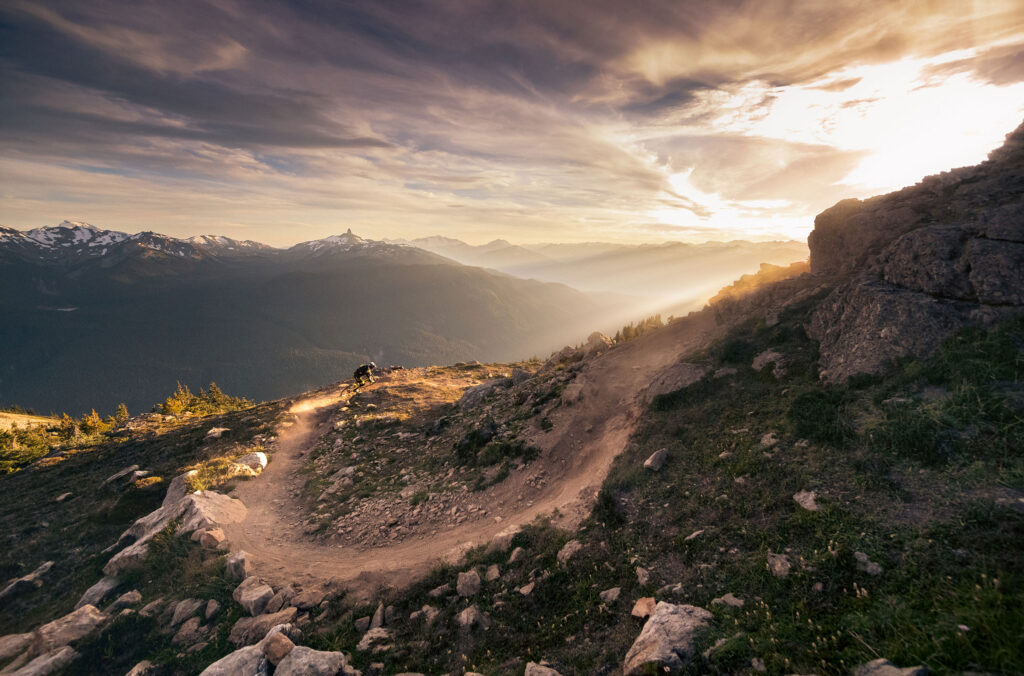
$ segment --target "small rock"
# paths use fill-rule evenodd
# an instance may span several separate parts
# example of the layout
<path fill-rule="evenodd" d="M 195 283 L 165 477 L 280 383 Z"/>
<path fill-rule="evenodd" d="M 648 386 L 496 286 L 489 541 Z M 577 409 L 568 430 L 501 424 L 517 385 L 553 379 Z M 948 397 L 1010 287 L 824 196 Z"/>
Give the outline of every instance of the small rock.
<path fill-rule="evenodd" d="M 642 586 L 648 583 L 650 578 L 650 574 L 648 570 L 642 567 L 636 567 L 636 574 L 638 583 Z"/>
<path fill-rule="evenodd" d="M 294 644 L 283 632 L 274 632 L 269 635 L 260 643 L 264 654 L 270 663 L 276 666 L 295 648 Z"/>
<path fill-rule="evenodd" d="M 114 612 L 140 603 L 142 599 L 141 593 L 137 590 L 133 590 L 123 594 L 116 599 L 107 610 L 107 612 Z"/>
<path fill-rule="evenodd" d="M 263 452 L 257 451 L 242 456 L 236 459 L 235 463 L 248 467 L 258 474 L 262 472 L 267 465 L 268 461 L 267 455 Z"/>
<path fill-rule="evenodd" d="M 231 554 L 226 561 L 225 576 L 228 580 L 243 581 L 251 575 L 251 565 L 248 559 L 248 554 L 244 551 L 239 551 Z"/>
<path fill-rule="evenodd" d="M 654 597 L 643 597 L 638 599 L 632 608 L 631 615 L 636 618 L 645 619 L 653 613 L 656 604 Z"/>
<path fill-rule="evenodd" d="M 364 633 L 370 628 L 371 618 L 370 616 L 366 616 L 358 618 L 354 621 L 355 630 L 360 633 Z"/>
<path fill-rule="evenodd" d="M 352 667 L 344 654 L 339 652 L 318 651 L 302 646 L 296 646 L 281 661 L 274 672 L 275 676 L 359 676 L 360 672 Z"/>
<path fill-rule="evenodd" d="M 812 586 L 812 591 L 817 592 L 822 592 L 824 591 L 824 587 L 823 583 L 819 581 L 820 582 L 815 582 Z"/>
<path fill-rule="evenodd" d="M 883 570 L 882 566 L 878 563 L 872 562 L 866 554 L 858 551 L 853 553 L 856 560 L 856 565 L 857 569 L 870 575 L 875 576 L 882 574 Z"/>
<path fill-rule="evenodd" d="M 705 532 L 704 528 L 700 530 L 696 530 L 685 538 L 684 541 L 691 541 L 701 536 Z"/>
<path fill-rule="evenodd" d="M 468 597 L 475 595 L 480 590 L 481 580 L 479 575 L 476 570 L 471 570 L 458 575 L 456 590 L 459 596 Z"/>
<path fill-rule="evenodd" d="M 219 427 L 214 427 L 209 430 L 206 434 L 204 439 L 212 439 L 221 438 L 224 433 L 231 430 L 229 428 Z"/>
<path fill-rule="evenodd" d="M 154 671 L 154 666 L 149 660 L 143 660 L 136 664 L 125 676 L 147 676 Z"/>
<path fill-rule="evenodd" d="M 525 550 L 521 547 L 516 547 L 512 552 L 509 558 L 509 564 L 513 564 L 523 559 L 525 555 Z"/>
<path fill-rule="evenodd" d="M 201 672 L 200 676 L 265 676 L 269 673 L 267 667 L 268 663 L 260 647 L 253 644 L 230 653 L 222 658 L 211 664 Z"/>
<path fill-rule="evenodd" d="M 778 440 L 774 432 L 769 432 L 762 435 L 760 441 L 760 445 L 765 448 L 769 448 L 774 446 L 778 444 Z"/>
<path fill-rule="evenodd" d="M 562 676 L 555 669 L 532 662 L 528 662 L 526 666 L 524 676 Z"/>
<path fill-rule="evenodd" d="M 802 490 L 793 495 L 793 499 L 802 507 L 810 511 L 818 511 L 819 507 L 816 503 L 816 492 L 811 491 Z"/>
<path fill-rule="evenodd" d="M 46 561 L 29 574 L 11 581 L 0 591 L 0 602 L 35 588 L 36 589 L 41 588 L 43 584 L 42 576 L 48 572 L 54 565 L 54 561 Z"/>
<path fill-rule="evenodd" d="M 159 598 L 150 602 L 139 611 L 139 614 L 144 617 L 151 617 L 157 614 L 158 610 L 165 604 L 163 598 Z"/>
<path fill-rule="evenodd" d="M 744 606 L 745 602 L 744 600 L 735 596 L 731 593 L 724 594 L 724 596 L 716 598 L 711 601 L 712 605 L 726 605 L 735 608 L 740 608 Z"/>
<path fill-rule="evenodd" d="M 497 580 L 500 576 L 500 570 L 497 564 L 491 564 L 487 569 L 484 577 L 485 581 L 490 582 Z"/>
<path fill-rule="evenodd" d="M 474 604 L 463 610 L 457 615 L 456 620 L 459 626 L 465 628 L 470 629 L 476 625 L 486 630 L 490 623 L 489 621 L 476 604 Z"/>
<path fill-rule="evenodd" d="M 444 584 L 430 591 L 427 595 L 431 598 L 439 598 L 447 594 L 451 590 L 450 584 Z"/>
<path fill-rule="evenodd" d="M 202 634 L 200 631 L 200 619 L 197 617 L 192 617 L 183 623 L 172 639 L 171 643 L 176 646 L 187 645 L 192 645 L 202 638 Z"/>
<path fill-rule="evenodd" d="M 214 599 L 210 599 L 207 604 L 204 614 L 205 619 L 208 621 L 215 617 L 219 611 L 220 607 L 220 603 Z"/>
<path fill-rule="evenodd" d="M 260 615 L 274 596 L 274 592 L 271 587 L 255 576 L 249 576 L 234 590 L 232 597 L 252 616 Z"/>
<path fill-rule="evenodd" d="M 170 625 L 172 627 L 176 626 L 194 615 L 205 603 L 202 599 L 190 599 L 183 599 L 173 606 L 172 615 Z"/>
<path fill-rule="evenodd" d="M 644 468 L 654 471 L 658 471 L 663 467 L 667 460 L 668 456 L 668 451 L 666 448 L 662 448 L 650 455 L 643 464 Z"/>
<path fill-rule="evenodd" d="M 68 645 L 40 655 L 14 672 L 12 676 L 42 676 L 59 671 L 76 660 L 80 655 Z"/>
<path fill-rule="evenodd" d="M 231 643 L 240 646 L 258 642 L 273 628 L 278 625 L 287 624 L 293 621 L 297 614 L 297 609 L 290 607 L 276 613 L 260 615 L 253 617 L 241 617 L 232 628 L 228 638 Z"/>
<path fill-rule="evenodd" d="M 383 626 L 385 621 L 385 609 L 382 601 L 378 606 L 373 615 L 369 625 L 369 629 L 375 629 Z"/>
<path fill-rule="evenodd" d="M 792 565 L 788 556 L 784 554 L 776 554 L 769 552 L 767 556 L 767 561 L 766 565 L 768 570 L 775 576 L 781 578 L 785 578 L 790 572 Z"/>
<path fill-rule="evenodd" d="M 324 591 L 312 589 L 310 590 L 305 590 L 297 594 L 292 598 L 290 604 L 302 610 L 308 610 L 317 607 L 322 603 L 326 596 Z"/>
<path fill-rule="evenodd" d="M 198 540 L 199 544 L 203 547 L 211 549 L 215 549 L 225 542 L 226 537 L 222 528 L 204 529 Z"/>
<path fill-rule="evenodd" d="M 71 497 L 73 493 L 71 492 L 65 492 L 58 496 L 55 500 L 55 501 L 59 503 L 64 501 Z"/>
<path fill-rule="evenodd" d="M 519 593 L 524 596 L 529 596 L 533 591 L 535 587 L 535 582 L 532 581 L 527 584 L 519 588 Z"/>
<path fill-rule="evenodd" d="M 613 603 L 619 598 L 621 591 L 621 587 L 614 587 L 607 590 L 600 592 L 599 596 L 603 602 L 608 603 Z"/>
<path fill-rule="evenodd" d="M 87 604 L 97 606 L 104 601 L 119 584 L 119 580 L 115 577 L 105 576 L 98 581 L 87 590 L 78 602 L 75 607 L 79 608 Z"/>
<path fill-rule="evenodd" d="M 884 658 L 880 658 L 855 668 L 852 673 L 852 676 L 924 676 L 929 672 L 925 667 L 918 666 L 903 668 L 897 667 Z"/>
<path fill-rule="evenodd" d="M 560 550 L 557 555 L 557 559 L 558 563 L 564 565 L 576 554 L 582 549 L 582 543 L 579 541 L 574 539 L 567 542 Z"/>
<path fill-rule="evenodd" d="M 751 665 L 754 670 L 760 673 L 763 673 L 767 671 L 767 667 L 762 659 L 757 657 L 751 658 Z"/>
<path fill-rule="evenodd" d="M 372 651 L 374 653 L 378 653 L 390 650 L 392 639 L 392 634 L 390 630 L 382 627 L 377 627 L 366 632 L 358 644 L 356 649 L 362 652 Z"/>

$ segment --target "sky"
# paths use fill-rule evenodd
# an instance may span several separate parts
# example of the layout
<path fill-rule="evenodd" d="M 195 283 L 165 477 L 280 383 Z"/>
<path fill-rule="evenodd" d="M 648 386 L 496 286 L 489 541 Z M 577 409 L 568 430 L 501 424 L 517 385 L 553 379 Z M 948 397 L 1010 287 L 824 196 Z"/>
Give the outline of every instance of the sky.
<path fill-rule="evenodd" d="M 499 237 L 515 242 L 805 239 L 815 214 L 842 198 L 870 196 L 914 183 L 927 174 L 979 162 L 1024 120 L 1024 3 L 1019 0 L 552 0 L 294 1 L 241 0 L 119 1 L 5 0 L 0 6 L 0 224 L 25 229 L 74 219 L 125 231 L 153 230 L 178 237 L 210 233 L 285 245 L 346 231 L 374 238 L 412 238 L 439 234 L 479 244 Z"/>

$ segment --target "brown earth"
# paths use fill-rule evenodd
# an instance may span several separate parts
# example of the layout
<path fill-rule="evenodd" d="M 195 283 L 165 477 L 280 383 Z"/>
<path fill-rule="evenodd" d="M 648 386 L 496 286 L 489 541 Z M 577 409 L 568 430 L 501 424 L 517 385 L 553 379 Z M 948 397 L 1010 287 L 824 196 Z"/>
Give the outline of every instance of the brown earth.
<path fill-rule="evenodd" d="M 293 419 L 281 427 L 271 462 L 259 478 L 239 485 L 234 494 L 248 506 L 248 517 L 244 522 L 224 527 L 233 551 L 244 550 L 250 555 L 256 573 L 275 584 L 298 582 L 308 587 L 339 584 L 355 592 L 371 592 L 379 585 L 402 586 L 440 561 L 456 561 L 471 548 L 544 515 L 554 515 L 554 523 L 569 528 L 585 517 L 615 457 L 626 447 L 640 410 L 643 391 L 658 373 L 704 345 L 719 331 L 711 312 L 704 311 L 673 322 L 669 326 L 613 348 L 588 360 L 576 380 L 583 388 L 576 402 L 555 409 L 550 416 L 552 427 L 548 432 L 537 431 L 531 442 L 543 449 L 539 459 L 530 464 L 530 471 L 512 473 L 508 479 L 474 496 L 475 501 L 488 506 L 486 517 L 411 536 L 400 543 L 366 550 L 315 541 L 303 532 L 303 509 L 297 498 L 306 479 L 297 473 L 310 450 L 329 429 L 332 416 L 350 395 L 342 385 L 296 402 L 292 408 Z M 529 480 L 539 474 L 546 479 L 542 482 Z"/>

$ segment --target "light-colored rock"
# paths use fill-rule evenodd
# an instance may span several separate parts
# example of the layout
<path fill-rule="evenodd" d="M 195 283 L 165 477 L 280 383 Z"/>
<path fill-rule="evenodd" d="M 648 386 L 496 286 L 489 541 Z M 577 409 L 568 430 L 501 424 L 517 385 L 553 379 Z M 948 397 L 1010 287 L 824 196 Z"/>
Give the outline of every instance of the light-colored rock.
<path fill-rule="evenodd" d="M 276 626 L 291 623 L 295 618 L 298 611 L 292 606 L 276 613 L 260 615 L 253 617 L 244 617 L 239 619 L 232 628 L 228 640 L 235 645 L 245 645 L 255 643 L 265 637 L 270 630 Z"/>
<path fill-rule="evenodd" d="M 294 643 L 282 632 L 275 632 L 268 635 L 260 644 L 264 654 L 272 665 L 278 665 L 295 647 Z"/>
<path fill-rule="evenodd" d="M 224 433 L 230 431 L 230 428 L 220 427 L 213 427 L 205 434 L 205 439 L 214 439 L 221 438 Z"/>
<path fill-rule="evenodd" d="M 154 666 L 149 660 L 142 660 L 133 667 L 130 671 L 125 674 L 125 676 L 147 676 L 154 671 Z"/>
<path fill-rule="evenodd" d="M 268 464 L 268 458 L 265 452 L 257 451 L 242 456 L 236 459 L 235 463 L 243 465 L 248 467 L 258 474 L 262 472 Z"/>
<path fill-rule="evenodd" d="M 267 676 L 269 663 L 259 646 L 251 645 L 232 652 L 208 666 L 205 670 L 201 672 L 200 676 Z"/>
<path fill-rule="evenodd" d="M 201 599 L 195 599 L 189 598 L 180 601 L 173 605 L 172 615 L 169 625 L 173 627 L 178 625 L 194 615 L 206 602 Z"/>
<path fill-rule="evenodd" d="M 12 676 L 44 676 L 59 671 L 73 662 L 79 657 L 78 653 L 68 645 L 64 647 L 47 652 L 36 657 L 13 673 Z"/>
<path fill-rule="evenodd" d="M 816 493 L 813 491 L 802 490 L 793 495 L 794 501 L 803 508 L 810 511 L 818 511 L 819 507 L 816 502 Z"/>
<path fill-rule="evenodd" d="M 711 601 L 712 605 L 724 605 L 735 608 L 740 608 L 745 605 L 745 601 L 731 593 L 727 593 L 721 597 L 716 598 Z"/>
<path fill-rule="evenodd" d="M 641 567 L 637 567 L 635 573 L 636 571 L 637 581 L 641 586 L 645 585 L 649 582 L 650 576 L 650 572 L 645 568 Z"/>
<path fill-rule="evenodd" d="M 697 630 L 706 625 L 712 618 L 712 614 L 705 609 L 689 605 L 676 605 L 663 602 L 659 602 L 625 657 L 623 671 L 625 676 L 638 676 L 652 669 L 679 670 L 692 653 L 694 637 Z"/>
<path fill-rule="evenodd" d="M 532 662 L 528 662 L 526 666 L 524 676 L 562 676 L 555 669 Z"/>
<path fill-rule="evenodd" d="M 760 445 L 764 448 L 770 448 L 778 444 L 778 439 L 774 432 L 768 432 L 763 435 L 760 439 Z"/>
<path fill-rule="evenodd" d="M 525 557 L 525 550 L 521 547 L 516 547 L 511 553 L 509 559 L 509 564 L 513 564 L 521 560 Z"/>
<path fill-rule="evenodd" d="M 781 578 L 785 578 L 791 570 L 792 564 L 789 558 L 786 554 L 776 554 L 769 552 L 767 556 L 766 568 L 775 576 Z"/>
<path fill-rule="evenodd" d="M 350 665 L 348 659 L 343 653 L 337 652 L 317 651 L 307 647 L 297 646 L 277 665 L 274 676 L 358 676 L 360 672 Z"/>
<path fill-rule="evenodd" d="M 502 532 L 492 538 L 488 544 L 485 553 L 489 554 L 507 551 L 511 546 L 512 541 L 519 528 L 514 528 Z"/>
<path fill-rule="evenodd" d="M 475 604 L 466 608 L 456 616 L 456 621 L 459 626 L 465 629 L 470 629 L 476 626 L 486 629 L 489 627 L 490 622 L 487 617 L 483 614 L 478 606 Z"/>
<path fill-rule="evenodd" d="M 185 499 L 188 495 L 187 480 L 195 474 L 195 469 L 175 478 L 169 485 L 160 508 L 137 520 L 121 535 L 116 546 L 124 548 L 108 561 L 103 570 L 106 575 L 112 576 L 123 570 L 138 566 L 144 560 L 148 547 L 148 541 L 184 512 L 186 508 Z"/>
<path fill-rule="evenodd" d="M 31 589 L 37 589 L 43 586 L 42 576 L 46 574 L 54 565 L 54 561 L 46 561 L 29 574 L 11 581 L 0 591 L 0 601 L 12 598 Z"/>
<path fill-rule="evenodd" d="M 370 628 L 371 618 L 370 616 L 364 616 L 354 620 L 354 626 L 357 632 L 364 633 Z"/>
<path fill-rule="evenodd" d="M 491 564 L 487 569 L 484 577 L 485 581 L 490 582 L 494 581 L 500 578 L 500 567 L 496 564 Z"/>
<path fill-rule="evenodd" d="M 133 465 L 123 469 L 108 477 L 100 483 L 99 487 L 103 488 L 109 485 L 117 483 L 128 483 L 129 478 L 132 473 L 139 469 L 139 465 Z"/>
<path fill-rule="evenodd" d="M 140 615 L 144 617 L 151 617 L 156 615 L 159 610 L 165 603 L 163 598 L 158 598 L 145 605 L 139 612 Z"/>
<path fill-rule="evenodd" d="M 210 599 L 207 604 L 204 613 L 204 618 L 208 621 L 215 617 L 219 611 L 221 607 L 219 602 L 214 599 Z"/>
<path fill-rule="evenodd" d="M 508 384 L 504 379 L 496 379 L 467 389 L 456 405 L 462 410 L 468 410 L 479 406 L 489 395 Z"/>
<path fill-rule="evenodd" d="M 380 602 L 372 617 L 369 625 L 369 629 L 375 629 L 384 626 L 385 622 L 385 608 L 382 601 Z"/>
<path fill-rule="evenodd" d="M 917 666 L 902 668 L 897 667 L 884 658 L 880 658 L 855 668 L 852 673 L 852 676 L 924 676 L 929 672 L 925 667 Z"/>
<path fill-rule="evenodd" d="M 75 610 L 70 614 L 39 627 L 33 633 L 31 648 L 32 655 L 40 655 L 51 652 L 78 640 L 91 633 L 107 620 L 107 616 L 92 605 L 86 605 Z"/>
<path fill-rule="evenodd" d="M 479 575 L 475 569 L 470 571 L 459 573 L 456 587 L 458 595 L 464 597 L 469 597 L 474 595 L 479 592 L 481 585 L 481 580 Z"/>
<path fill-rule="evenodd" d="M 524 596 L 529 596 L 534 590 L 536 582 L 532 581 L 524 585 L 519 588 L 519 593 Z"/>
<path fill-rule="evenodd" d="M 631 615 L 641 619 L 645 619 L 651 615 L 655 609 L 656 603 L 654 597 L 642 597 L 636 601 L 631 611 Z"/>
<path fill-rule="evenodd" d="M 76 604 L 76 609 L 88 604 L 97 606 L 103 602 L 119 584 L 119 580 L 115 577 L 105 576 L 98 581 L 87 590 Z"/>
<path fill-rule="evenodd" d="M 585 346 L 588 355 L 598 354 L 602 352 L 606 351 L 612 347 L 614 343 L 610 338 L 599 332 L 595 331 L 589 335 Z"/>
<path fill-rule="evenodd" d="M 445 595 L 449 592 L 451 588 L 450 584 L 446 583 L 437 587 L 430 591 L 426 594 L 431 598 L 440 598 Z"/>
<path fill-rule="evenodd" d="M 582 549 L 583 545 L 579 540 L 572 539 L 567 542 L 560 550 L 557 554 L 557 560 L 559 564 L 565 565 Z"/>
<path fill-rule="evenodd" d="M 251 564 L 245 551 L 240 550 L 231 554 L 226 561 L 225 572 L 225 576 L 228 580 L 239 581 L 246 580 L 251 574 Z"/>
<path fill-rule="evenodd" d="M 275 613 L 287 606 L 296 594 L 294 587 L 289 584 L 277 591 L 272 599 L 268 603 L 264 610 L 265 613 Z"/>
<path fill-rule="evenodd" d="M 237 602 L 249 613 L 254 616 L 262 614 L 268 603 L 274 596 L 274 590 L 256 576 L 249 576 L 234 590 L 232 597 Z"/>
<path fill-rule="evenodd" d="M 324 600 L 326 596 L 325 592 L 315 589 L 309 589 L 298 593 L 291 599 L 290 604 L 302 610 L 308 610 L 319 606 Z"/>
<path fill-rule="evenodd" d="M 65 492 L 55 498 L 55 502 L 63 502 L 72 496 L 74 494 L 71 492 Z"/>
<path fill-rule="evenodd" d="M 22 634 L 11 634 L 0 637 L 0 662 L 12 658 L 27 649 L 31 642 L 32 638 L 32 633 L 24 633 Z"/>
<path fill-rule="evenodd" d="M 654 471 L 659 471 L 665 464 L 668 458 L 668 451 L 665 447 L 656 451 L 652 454 L 644 461 L 643 466 L 646 469 Z"/>
<path fill-rule="evenodd" d="M 375 653 L 383 652 L 391 649 L 392 645 L 392 633 L 388 628 L 381 627 L 368 630 L 357 645 L 357 650 L 364 652 L 371 651 Z"/>
<path fill-rule="evenodd" d="M 186 646 L 195 644 L 203 638 L 205 633 L 200 630 L 201 620 L 194 616 L 189 618 L 183 623 L 175 634 L 171 641 L 172 645 L 181 646 Z"/>
<path fill-rule="evenodd" d="M 600 592 L 599 596 L 604 603 L 614 603 L 619 597 L 621 593 L 621 587 L 614 587 L 601 592 Z"/>
<path fill-rule="evenodd" d="M 704 528 L 693 532 L 684 539 L 684 541 L 691 541 L 701 536 L 705 532 Z"/>
<path fill-rule="evenodd" d="M 138 590 L 131 590 L 118 597 L 110 606 L 107 610 L 108 613 L 112 613 L 122 609 L 131 607 L 141 602 L 142 596 Z"/>
<path fill-rule="evenodd" d="M 701 380 L 709 371 L 708 367 L 696 364 L 686 363 L 677 363 L 661 371 L 651 382 L 644 392 L 643 397 L 647 403 L 652 402 L 656 397 L 672 393 L 688 387 Z"/>
<path fill-rule="evenodd" d="M 881 575 L 884 570 L 880 564 L 871 561 L 867 554 L 858 551 L 854 553 L 857 569 L 870 575 L 874 576 Z"/>
<path fill-rule="evenodd" d="M 245 520 L 247 513 L 247 509 L 241 501 L 214 491 L 199 491 L 184 498 L 185 507 L 182 513 L 182 522 L 176 532 L 180 535 L 192 532 L 199 528 L 213 529 L 223 524 L 239 523 Z"/>
<path fill-rule="evenodd" d="M 197 541 L 203 548 L 215 549 L 225 542 L 226 538 L 224 531 L 220 528 L 211 528 L 198 531 L 200 535 Z"/>

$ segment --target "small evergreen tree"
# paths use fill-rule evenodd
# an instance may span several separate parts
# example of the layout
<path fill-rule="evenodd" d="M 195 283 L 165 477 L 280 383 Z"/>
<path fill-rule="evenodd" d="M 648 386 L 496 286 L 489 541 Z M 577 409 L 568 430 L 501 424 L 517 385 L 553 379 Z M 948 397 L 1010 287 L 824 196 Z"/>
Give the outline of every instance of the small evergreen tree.
<path fill-rule="evenodd" d="M 131 418 L 128 410 L 126 404 L 122 402 L 118 406 L 114 415 L 114 420 L 117 426 L 123 426 Z"/>

